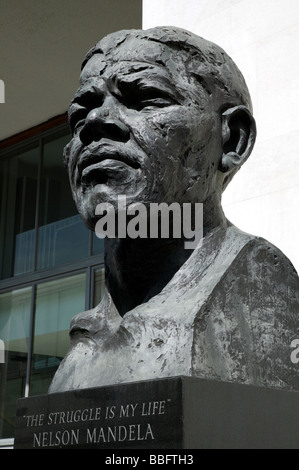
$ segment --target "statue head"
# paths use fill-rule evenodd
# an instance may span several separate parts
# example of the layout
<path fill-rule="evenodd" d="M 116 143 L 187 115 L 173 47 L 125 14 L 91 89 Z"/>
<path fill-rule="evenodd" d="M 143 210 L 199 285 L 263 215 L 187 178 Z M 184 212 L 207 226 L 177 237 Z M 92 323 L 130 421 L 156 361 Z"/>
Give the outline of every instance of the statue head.
<path fill-rule="evenodd" d="M 89 51 L 82 65 L 79 88 L 69 108 L 69 120 L 73 136 L 63 153 L 68 168 L 73 195 L 79 211 L 88 226 L 93 229 L 96 223 L 95 208 L 99 203 L 108 202 L 115 204 L 119 195 L 126 195 L 128 204 L 135 202 L 146 204 L 153 202 L 204 203 L 212 197 L 220 203 L 223 190 L 250 155 L 255 141 L 256 131 L 250 96 L 242 74 L 229 56 L 218 46 L 182 29 L 170 27 L 160 27 L 147 30 L 134 30 L 122 31 L 108 35 Z"/>

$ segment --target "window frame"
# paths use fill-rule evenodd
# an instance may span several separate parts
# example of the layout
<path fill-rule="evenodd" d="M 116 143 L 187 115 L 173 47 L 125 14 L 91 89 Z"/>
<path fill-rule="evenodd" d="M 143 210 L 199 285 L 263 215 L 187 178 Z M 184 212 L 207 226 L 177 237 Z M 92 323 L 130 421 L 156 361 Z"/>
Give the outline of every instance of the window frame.
<path fill-rule="evenodd" d="M 34 250 L 35 254 L 34 265 L 34 271 L 24 274 L 14 276 L 0 280 L 0 294 L 17 287 L 30 285 L 35 281 L 41 281 L 57 275 L 65 274 L 85 268 L 90 268 L 104 263 L 104 254 L 93 255 L 93 232 L 90 231 L 89 240 L 88 257 L 58 266 L 36 270 L 37 256 L 38 238 L 37 234 L 38 230 L 38 210 L 40 202 L 40 193 L 39 188 L 41 183 L 42 159 L 42 152 L 43 140 L 47 141 L 51 137 L 59 137 L 69 130 L 66 113 L 45 123 L 23 132 L 22 133 L 0 142 L 0 160 L 2 161 L 11 158 L 30 147 L 38 140 L 39 154 L 38 183 L 36 207 L 35 236 Z"/>
<path fill-rule="evenodd" d="M 62 279 L 74 275 L 82 273 L 86 273 L 85 298 L 85 310 L 93 308 L 93 300 L 95 276 L 96 270 L 104 267 L 104 253 L 93 255 L 93 244 L 94 234 L 90 230 L 89 237 L 88 256 L 85 258 L 50 268 L 37 269 L 37 259 L 39 216 L 41 176 L 42 172 L 43 144 L 51 138 L 59 138 L 69 130 L 66 113 L 47 122 L 0 142 L 0 158 L 1 162 L 11 158 L 31 147 L 37 142 L 39 155 L 38 166 L 37 195 L 35 214 L 34 270 L 33 272 L 18 275 L 0 280 L 0 295 L 15 290 L 21 289 L 25 287 L 31 287 L 30 319 L 29 330 L 29 342 L 27 354 L 27 359 L 25 389 L 24 398 L 30 396 L 30 380 L 33 360 L 36 301 L 36 293 L 38 285 L 53 280 Z M 9 438 L 0 439 L 0 447 L 4 448 L 13 444 L 13 437 Z"/>

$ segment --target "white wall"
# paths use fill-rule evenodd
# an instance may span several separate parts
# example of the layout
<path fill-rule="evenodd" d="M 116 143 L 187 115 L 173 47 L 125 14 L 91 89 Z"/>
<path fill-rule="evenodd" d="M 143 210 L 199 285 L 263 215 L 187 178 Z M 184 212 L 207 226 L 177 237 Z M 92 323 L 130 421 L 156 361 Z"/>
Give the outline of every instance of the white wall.
<path fill-rule="evenodd" d="M 299 272 L 299 68 L 299 0 L 143 0 L 143 29 L 160 25 L 171 25 L 185 28 L 220 45 L 231 55 L 243 73 L 251 93 L 258 130 L 258 137 L 254 151 L 247 163 L 237 175 L 224 194 L 223 203 L 228 218 L 243 230 L 266 238 L 277 246 L 288 256 Z"/>

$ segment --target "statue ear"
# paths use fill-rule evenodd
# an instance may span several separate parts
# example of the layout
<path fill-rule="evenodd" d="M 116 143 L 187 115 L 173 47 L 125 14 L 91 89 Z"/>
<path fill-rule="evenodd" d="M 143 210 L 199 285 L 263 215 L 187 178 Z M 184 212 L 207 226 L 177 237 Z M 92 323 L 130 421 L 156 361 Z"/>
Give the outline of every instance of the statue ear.
<path fill-rule="evenodd" d="M 223 151 L 219 169 L 222 173 L 227 173 L 240 167 L 247 159 L 251 153 L 256 139 L 256 126 L 255 121 L 249 110 L 244 106 L 240 105 L 229 109 L 222 114 L 222 131 Z"/>

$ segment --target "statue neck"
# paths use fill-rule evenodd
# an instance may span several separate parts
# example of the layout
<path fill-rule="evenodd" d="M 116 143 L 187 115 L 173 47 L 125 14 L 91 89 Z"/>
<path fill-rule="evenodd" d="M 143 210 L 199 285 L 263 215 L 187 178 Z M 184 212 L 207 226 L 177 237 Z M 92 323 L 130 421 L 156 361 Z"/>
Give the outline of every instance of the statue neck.
<path fill-rule="evenodd" d="M 158 294 L 168 284 L 175 274 L 193 253 L 194 248 L 186 249 L 185 245 L 186 241 L 183 236 L 179 238 L 159 238 L 155 239 L 147 238 L 138 238 L 106 239 L 105 246 L 106 286 L 121 316 Z M 228 225 L 220 205 L 211 200 L 205 203 L 203 209 L 203 237 L 207 236 L 211 231 Z"/>

